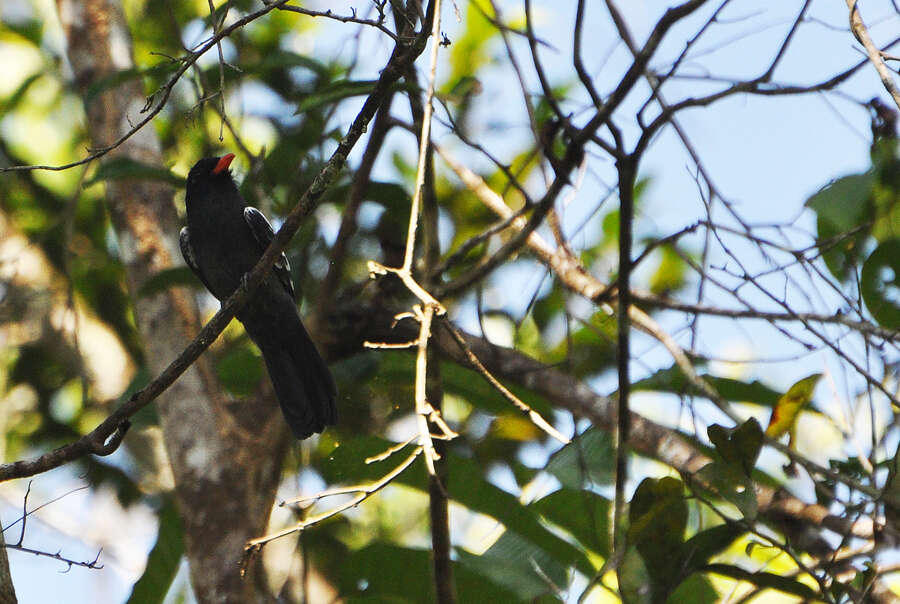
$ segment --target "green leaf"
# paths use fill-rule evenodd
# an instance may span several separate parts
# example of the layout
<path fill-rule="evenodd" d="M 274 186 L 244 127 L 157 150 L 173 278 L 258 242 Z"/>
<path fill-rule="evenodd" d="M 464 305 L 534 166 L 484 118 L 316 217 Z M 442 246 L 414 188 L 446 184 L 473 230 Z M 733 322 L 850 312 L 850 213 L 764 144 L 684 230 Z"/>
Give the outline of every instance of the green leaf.
<path fill-rule="evenodd" d="M 735 465 L 741 468 L 746 476 L 751 476 L 763 442 L 763 432 L 759 423 L 755 418 L 751 418 L 738 427 L 731 429 L 727 429 L 717 424 L 710 426 L 707 431 L 708 436 L 719 454 L 726 463 Z"/>
<path fill-rule="evenodd" d="M 543 350 L 541 335 L 536 323 L 529 313 L 520 323 L 515 331 L 513 348 L 518 351 L 533 357 L 539 357 Z"/>
<path fill-rule="evenodd" d="M 717 555 L 729 547 L 737 538 L 746 533 L 746 529 L 735 523 L 728 522 L 702 531 L 696 534 L 682 545 L 682 555 L 684 574 L 692 573 L 698 570 L 708 562 L 713 556 Z"/>
<path fill-rule="evenodd" d="M 323 87 L 303 97 L 293 115 L 305 113 L 350 97 L 368 95 L 374 90 L 377 80 L 364 80 L 360 81 L 348 80 L 342 80 Z"/>
<path fill-rule="evenodd" d="M 432 588 L 429 582 L 430 574 L 428 552 L 424 550 L 408 548 L 386 543 L 377 542 L 349 554 L 344 564 L 341 565 L 337 583 L 340 593 L 350 595 L 363 595 L 368 598 L 379 597 L 379 601 L 412 602 L 411 594 L 415 594 L 426 602 L 433 602 Z M 398 581 L 396 577 L 403 577 L 404 581 Z"/>
<path fill-rule="evenodd" d="M 625 604 L 651 604 L 655 602 L 652 587 L 652 583 L 646 563 L 635 547 L 628 547 L 617 570 L 617 578 L 622 599 Z"/>
<path fill-rule="evenodd" d="M 595 570 L 584 552 L 546 528 L 540 521 L 534 509 L 522 506 L 517 498 L 485 480 L 482 467 L 473 460 L 451 455 L 448 464 L 451 469 L 448 481 L 448 491 L 453 500 L 473 510 L 487 515 L 498 520 L 509 530 L 540 548 L 560 564 L 566 567 L 574 566 L 584 574 L 590 576 Z"/>
<path fill-rule="evenodd" d="M 862 225 L 872 218 L 873 210 L 873 192 L 877 181 L 875 172 L 871 170 L 866 173 L 846 176 L 832 182 L 807 200 L 806 205 L 815 211 L 817 215 L 818 241 L 823 244 L 822 255 L 826 265 L 835 277 L 841 280 L 847 279 L 858 262 L 860 253 L 868 236 L 868 228 L 851 235 L 844 234 Z"/>
<path fill-rule="evenodd" d="M 632 498 L 629 508 L 629 526 L 627 532 L 627 542 L 637 548 L 645 564 L 651 579 L 654 601 L 663 601 L 680 581 L 682 568 L 681 554 L 688 513 L 683 483 L 676 478 L 665 477 L 660 479 L 646 478 L 639 484 Z"/>
<path fill-rule="evenodd" d="M 545 470 L 557 478 L 564 487 L 579 490 L 587 486 L 612 484 L 615 476 L 615 450 L 608 432 L 594 428 L 589 428 L 555 453 L 547 463 Z"/>
<path fill-rule="evenodd" d="M 708 464 L 699 470 L 692 481 L 692 487 L 707 491 L 718 497 L 735 505 L 745 519 L 752 522 L 756 518 L 757 512 L 757 502 L 753 484 L 741 465 L 716 461 Z"/>
<path fill-rule="evenodd" d="M 769 588 L 786 593 L 791 594 L 810 601 L 821 599 L 816 591 L 794 579 L 767 572 L 750 572 L 736 566 L 723 564 L 709 564 L 703 570 L 751 583 L 761 588 Z"/>
<path fill-rule="evenodd" d="M 593 491 L 563 488 L 529 505 L 550 522 L 566 530 L 583 545 L 605 558 L 609 556 L 609 517 L 610 501 Z"/>
<path fill-rule="evenodd" d="M 667 604 L 714 604 L 721 601 L 721 596 L 706 577 L 700 574 L 696 573 L 689 576 L 683 581 L 678 586 L 669 596 L 667 600 Z"/>
<path fill-rule="evenodd" d="M 157 77 L 163 77 L 174 73 L 178 68 L 181 63 L 174 61 L 168 61 L 146 68 L 141 69 L 134 67 L 122 70 L 116 71 L 102 78 L 91 82 L 84 94 L 84 103 L 87 105 L 96 102 L 96 97 L 107 90 L 114 88 L 126 82 L 146 76 Z"/>
<path fill-rule="evenodd" d="M 45 23 L 42 19 L 29 18 L 21 20 L 5 19 L 3 22 L 3 27 L 8 30 L 14 32 L 30 42 L 35 46 L 40 47 L 42 42 Z"/>
<path fill-rule="evenodd" d="M 320 77 L 325 77 L 330 74 L 330 70 L 327 65 L 307 55 L 303 55 L 279 48 L 267 53 L 260 62 L 254 65 L 247 67 L 242 66 L 244 71 L 250 73 L 256 73 L 276 69 L 301 67 L 311 71 Z"/>
<path fill-rule="evenodd" d="M 483 555 L 476 556 L 461 549 L 456 550 L 462 565 L 514 594 L 516 601 L 530 601 L 544 596 L 557 594 L 564 590 L 569 581 L 567 568 L 555 560 L 540 548 L 507 530 Z"/>
<path fill-rule="evenodd" d="M 852 229 L 861 223 L 871 205 L 869 202 L 875 181 L 875 175 L 872 170 L 861 174 L 849 175 L 835 180 L 824 187 L 808 199 L 805 205 L 813 209 L 820 218 L 842 232 Z"/>
<path fill-rule="evenodd" d="M 429 550 L 404 547 L 383 542 L 376 542 L 349 554 L 341 564 L 337 584 L 345 602 L 376 602 L 429 603 L 434 601 L 434 587 L 432 583 L 431 554 Z M 452 562 L 456 590 L 460 602 L 471 602 L 475 604 L 516 601 L 514 594 L 490 580 L 477 567 L 466 563 L 465 556 L 478 557 L 459 552 L 460 562 Z"/>
<path fill-rule="evenodd" d="M 45 75 L 44 72 L 38 72 L 27 77 L 23 81 L 13 93 L 6 98 L 0 101 L 0 115 L 4 115 L 17 108 L 32 85 Z"/>
<path fill-rule="evenodd" d="M 650 288 L 653 293 L 659 295 L 668 295 L 684 286 L 687 264 L 684 260 L 676 251 L 674 246 L 670 244 L 660 246 L 658 252 L 660 256 L 659 264 L 650 279 Z"/>
<path fill-rule="evenodd" d="M 563 340 L 552 352 L 555 358 L 565 358 L 570 373 L 577 377 L 582 378 L 599 374 L 612 365 L 615 359 L 615 346 L 617 330 L 616 318 L 602 311 L 593 313 L 589 321 L 581 323 L 580 327 L 572 332 L 571 337 Z"/>
<path fill-rule="evenodd" d="M 102 163 L 92 178 L 84 184 L 88 186 L 103 181 L 146 180 L 154 180 L 166 182 L 177 187 L 184 187 L 184 179 L 165 168 L 146 164 L 127 157 L 117 157 Z"/>
<path fill-rule="evenodd" d="M 475 407 L 493 414 L 512 413 L 519 417 L 521 413 L 478 373 L 454 363 L 441 363 L 442 385 L 446 391 L 465 400 Z M 405 352 L 386 352 L 381 354 L 378 372 L 378 386 L 387 389 L 398 401 L 403 399 L 405 393 L 409 393 L 408 401 L 412 401 L 414 379 L 415 375 L 414 358 Z M 505 384 L 512 392 L 533 409 L 546 418 L 551 416 L 552 408 L 546 400 L 530 391 L 511 384 Z"/>
<path fill-rule="evenodd" d="M 362 199 L 366 201 L 372 201 L 384 206 L 387 212 L 401 213 L 404 209 L 408 216 L 408 205 L 410 196 L 406 188 L 401 183 L 370 181 L 366 187 Z M 325 194 L 323 199 L 343 204 L 349 195 L 352 185 L 348 183 L 330 188 Z"/>
<path fill-rule="evenodd" d="M 186 266 L 181 265 L 159 271 L 148 279 L 137 292 L 137 297 L 145 297 L 154 295 L 168 290 L 174 287 L 185 286 L 203 287 L 202 284 L 193 272 Z"/>
<path fill-rule="evenodd" d="M 863 265 L 861 276 L 861 290 L 867 308 L 879 324 L 889 329 L 900 329 L 900 275 L 900 239 L 888 239 L 881 243 L 867 259 Z"/>
<path fill-rule="evenodd" d="M 374 436 L 360 436 L 340 441 L 335 445 L 319 468 L 323 478 L 330 484 L 346 484 L 376 480 L 394 469 L 413 451 L 409 446 L 382 461 L 366 464 L 363 460 L 380 454 L 397 444 Z M 410 468 L 398 477 L 399 482 L 420 490 L 424 490 L 428 487 L 423 464 L 417 460 Z"/>
<path fill-rule="evenodd" d="M 180 561 L 184 551 L 183 534 L 173 496 L 167 496 L 159 513 L 159 528 L 157 540 L 148 557 L 147 564 L 143 574 L 134 585 L 127 604 L 155 604 L 162 603 L 177 573 Z"/>
<path fill-rule="evenodd" d="M 470 77 L 486 64 L 490 59 L 491 42 L 498 35 L 499 31 L 485 15 L 494 18 L 494 12 L 490 3 L 483 0 L 478 0 L 477 4 L 473 2 L 467 4 L 463 32 L 458 38 L 453 40 L 449 54 L 450 73 L 447 77 L 442 93 L 447 94 L 453 89 L 457 87 L 464 78 Z"/>
<path fill-rule="evenodd" d="M 263 376 L 262 363 L 257 350 L 248 344 L 234 346 L 221 358 L 216 367 L 217 373 L 224 387 L 237 396 L 248 396 L 254 392 Z"/>
<path fill-rule="evenodd" d="M 748 402 L 773 407 L 781 393 L 755 380 L 751 382 L 746 382 L 734 379 L 707 375 L 700 376 L 705 380 L 726 400 L 738 402 Z M 691 384 L 677 365 L 657 372 L 648 378 L 639 381 L 632 385 L 632 390 L 667 392 L 675 394 L 682 394 L 701 395 L 702 393 Z"/>
<path fill-rule="evenodd" d="M 452 500 L 472 510 L 494 518 L 509 530 L 538 547 L 564 567 L 574 566 L 585 575 L 591 575 L 595 570 L 584 552 L 547 528 L 542 524 L 536 509 L 523 506 L 516 497 L 488 482 L 484 476 L 484 469 L 473 460 L 450 454 L 447 459 L 451 470 L 446 487 Z M 386 450 L 392 443 L 373 437 L 362 437 L 343 442 L 332 450 L 322 468 L 323 478 L 331 484 L 376 480 L 400 464 L 413 449 L 400 451 L 384 462 L 365 464 L 363 460 Z M 422 491 L 427 490 L 427 481 L 423 463 L 418 459 L 409 469 L 396 478 L 397 482 Z"/>

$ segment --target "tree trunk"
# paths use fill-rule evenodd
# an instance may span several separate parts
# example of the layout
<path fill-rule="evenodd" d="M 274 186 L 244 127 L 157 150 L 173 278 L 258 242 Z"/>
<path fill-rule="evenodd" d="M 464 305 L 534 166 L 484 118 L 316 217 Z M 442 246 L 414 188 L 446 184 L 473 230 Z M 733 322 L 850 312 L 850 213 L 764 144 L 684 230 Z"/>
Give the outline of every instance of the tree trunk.
<path fill-rule="evenodd" d="M 11 577 L 8 558 L 3 534 L 0 531 L 0 604 L 17 604 L 17 599 Z"/>

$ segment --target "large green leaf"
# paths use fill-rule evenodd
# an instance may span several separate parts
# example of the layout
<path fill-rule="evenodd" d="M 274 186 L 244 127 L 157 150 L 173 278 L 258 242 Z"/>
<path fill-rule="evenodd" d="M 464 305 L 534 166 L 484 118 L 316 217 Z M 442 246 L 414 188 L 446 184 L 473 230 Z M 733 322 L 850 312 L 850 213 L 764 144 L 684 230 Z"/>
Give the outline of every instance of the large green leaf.
<path fill-rule="evenodd" d="M 262 362 L 258 350 L 251 346 L 249 343 L 234 345 L 219 361 L 216 367 L 217 373 L 224 387 L 234 394 L 240 396 L 248 396 L 253 393 L 263 376 Z"/>
<path fill-rule="evenodd" d="M 755 418 L 751 418 L 735 429 L 727 429 L 717 424 L 708 427 L 707 433 L 716 450 L 726 463 L 733 464 L 741 468 L 746 476 L 751 476 L 763 442 L 763 432 L 761 426 Z"/>
<path fill-rule="evenodd" d="M 492 517 L 501 523 L 509 530 L 538 547 L 564 567 L 574 567 L 584 574 L 591 575 L 595 570 L 584 552 L 542 525 L 538 510 L 522 505 L 517 498 L 487 481 L 484 476 L 484 468 L 472 459 L 448 454 L 448 464 L 450 471 L 446 486 L 451 500 L 476 512 Z M 362 437 L 343 442 L 332 450 L 322 467 L 322 476 L 331 484 L 344 484 L 376 480 L 390 471 L 403 461 L 412 449 L 401 451 L 384 461 L 366 464 L 365 459 L 384 451 L 392 444 L 374 437 Z M 423 491 L 427 484 L 423 463 L 418 459 L 409 469 L 397 477 L 396 482 Z"/>
<path fill-rule="evenodd" d="M 626 550 L 621 562 L 616 570 L 619 589 L 624 604 L 654 604 L 652 581 L 645 561 L 634 546 L 630 546 Z"/>
<path fill-rule="evenodd" d="M 456 549 L 461 564 L 514 594 L 517 601 L 533 601 L 538 598 L 557 595 L 564 590 L 569 581 L 570 569 L 562 565 L 540 548 L 511 532 L 507 531 L 481 556 L 476 556 L 461 549 Z"/>
<path fill-rule="evenodd" d="M 729 547 L 737 538 L 746 533 L 746 529 L 737 523 L 728 522 L 699 532 L 686 541 L 682 546 L 682 555 L 683 573 L 688 574 L 694 572 L 706 564 L 713 556 L 717 555 Z"/>
<path fill-rule="evenodd" d="M 185 180 L 164 167 L 150 165 L 127 157 L 116 157 L 102 163 L 92 178 L 86 182 L 85 186 L 104 181 L 141 180 L 154 180 L 166 182 L 177 187 L 184 187 Z"/>
<path fill-rule="evenodd" d="M 173 497 L 167 496 L 159 513 L 159 528 L 157 540 L 148 557 L 147 564 L 143 574 L 134 585 L 127 604 L 157 604 L 162 603 L 176 575 L 181 558 L 184 552 L 183 534 Z"/>
<path fill-rule="evenodd" d="M 174 61 L 166 61 L 147 68 L 138 68 L 134 67 L 116 71 L 102 78 L 93 81 L 88 87 L 84 95 L 84 101 L 86 105 L 98 102 L 96 99 L 97 95 L 114 88 L 126 82 L 147 76 L 151 76 L 157 78 L 166 77 L 174 73 L 178 68 L 181 63 Z"/>
<path fill-rule="evenodd" d="M 797 596 L 805 600 L 816 601 L 821 599 L 815 591 L 806 585 L 792 578 L 782 576 L 767 572 L 751 572 L 734 565 L 718 564 L 710 564 L 705 567 L 706 571 L 726 576 L 751 583 L 761 588 L 769 588 Z"/>
<path fill-rule="evenodd" d="M 329 75 L 330 69 L 327 65 L 316 59 L 310 56 L 300 54 L 287 50 L 279 48 L 265 54 L 259 62 L 254 65 L 246 66 L 242 66 L 243 71 L 250 73 L 264 73 L 268 71 L 279 69 L 302 67 L 312 72 L 321 77 L 325 77 Z"/>
<path fill-rule="evenodd" d="M 199 288 L 203 287 L 202 283 L 187 266 L 183 265 L 161 270 L 145 281 L 137 293 L 137 297 L 144 297 L 163 292 L 173 287 L 182 286 L 193 286 Z"/>
<path fill-rule="evenodd" d="M 807 200 L 806 205 L 815 211 L 817 216 L 818 241 L 823 244 L 822 254 L 827 266 L 834 276 L 842 280 L 846 279 L 859 259 L 859 254 L 869 233 L 866 229 L 849 235 L 845 234 L 863 225 L 871 216 L 873 208 L 872 195 L 876 182 L 876 173 L 871 170 L 865 173 L 850 175 L 837 179 L 826 186 Z"/>
<path fill-rule="evenodd" d="M 298 104 L 294 115 L 312 111 L 350 97 L 368 95 L 374 90 L 377 80 L 341 80 L 322 87 L 310 93 L 306 94 Z"/>
<path fill-rule="evenodd" d="M 627 532 L 627 543 L 636 548 L 643 559 L 651 580 L 654 601 L 663 601 L 682 579 L 682 561 L 681 554 L 687 520 L 687 504 L 685 499 L 683 482 L 675 478 L 665 477 L 660 479 L 646 478 L 639 484 L 632 498 L 629 508 L 629 524 Z"/>
<path fill-rule="evenodd" d="M 593 485 L 612 484 L 615 474 L 615 450 L 609 433 L 596 428 L 589 428 L 555 453 L 547 463 L 545 470 L 557 478 L 563 486 L 577 490 Z"/>
<path fill-rule="evenodd" d="M 865 215 L 875 181 L 875 175 L 872 170 L 864 173 L 845 176 L 837 179 L 827 185 L 808 199 L 806 205 L 815 211 L 820 218 L 826 221 L 841 231 L 847 231 L 859 225 Z"/>
<path fill-rule="evenodd" d="M 717 498 L 721 498 L 735 505 L 747 521 L 751 522 L 757 517 L 758 505 L 752 480 L 748 476 L 740 464 L 717 461 L 708 464 L 699 470 L 691 481 L 691 486 L 706 492 Z"/>
<path fill-rule="evenodd" d="M 900 300 L 900 239 L 888 239 L 880 244 L 867 259 L 862 267 L 860 288 L 868 310 L 882 326 L 891 329 L 900 329 L 900 306 L 897 301 Z"/>
<path fill-rule="evenodd" d="M 609 555 L 609 537 L 610 525 L 609 521 L 610 501 L 593 491 L 563 488 L 534 502 L 529 506 L 539 512 L 545 519 L 566 530 L 584 546 L 604 557 Z"/>
<path fill-rule="evenodd" d="M 495 518 L 507 528 L 549 554 L 556 562 L 565 567 L 574 567 L 584 574 L 589 576 L 594 572 L 594 568 L 583 551 L 546 528 L 540 521 L 536 510 L 523 506 L 518 499 L 484 479 L 483 470 L 474 460 L 451 456 L 449 462 L 450 470 L 448 482 L 448 489 L 451 499 L 473 510 Z"/>
<path fill-rule="evenodd" d="M 781 393 L 757 381 L 747 382 L 730 378 L 724 378 L 708 375 L 700 376 L 709 383 L 721 396 L 730 401 L 739 402 L 748 402 L 768 406 L 774 406 Z M 649 377 L 634 383 L 631 389 L 635 391 L 650 391 L 667 392 L 675 394 L 682 394 L 701 395 L 702 393 L 696 388 L 692 384 L 678 367 L 674 365 L 666 369 L 658 371 Z"/>
<path fill-rule="evenodd" d="M 382 542 L 376 542 L 349 554 L 340 566 L 337 582 L 341 594 L 347 597 L 346 602 L 391 602 L 428 603 L 434 601 L 433 573 L 431 567 L 431 551 L 423 549 L 409 548 Z M 461 563 L 453 562 L 453 569 L 456 591 L 460 602 L 485 603 L 516 601 L 513 593 L 492 581 L 475 566 L 465 564 L 461 555 Z"/>
<path fill-rule="evenodd" d="M 708 578 L 698 573 L 691 575 L 681 582 L 675 590 L 670 594 L 666 600 L 667 604 L 714 604 L 721 601 L 721 597 L 711 583 Z"/>
<path fill-rule="evenodd" d="M 454 363 L 441 363 L 442 385 L 445 391 L 460 397 L 475 407 L 493 414 L 512 413 L 521 414 L 514 406 L 478 373 Z M 378 373 L 379 384 L 396 393 L 398 398 L 406 396 L 412 405 L 412 389 L 415 373 L 414 356 L 403 352 L 388 352 L 381 355 Z M 545 418 L 549 418 L 552 409 L 547 400 L 529 391 L 511 384 L 505 384 L 514 394 Z"/>

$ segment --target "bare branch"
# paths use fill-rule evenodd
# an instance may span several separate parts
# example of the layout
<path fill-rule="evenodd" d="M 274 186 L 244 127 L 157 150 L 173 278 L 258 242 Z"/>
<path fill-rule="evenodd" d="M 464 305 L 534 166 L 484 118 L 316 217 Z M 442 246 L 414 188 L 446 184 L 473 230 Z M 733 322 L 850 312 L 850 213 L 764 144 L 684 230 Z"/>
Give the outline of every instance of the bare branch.
<path fill-rule="evenodd" d="M 845 0 L 850 11 L 849 19 L 851 29 L 855 37 L 862 43 L 871 62 L 878 73 L 885 88 L 891 96 L 898 108 L 900 108 L 900 92 L 890 70 L 884 62 L 884 55 L 873 42 L 859 12 L 857 0 Z"/>

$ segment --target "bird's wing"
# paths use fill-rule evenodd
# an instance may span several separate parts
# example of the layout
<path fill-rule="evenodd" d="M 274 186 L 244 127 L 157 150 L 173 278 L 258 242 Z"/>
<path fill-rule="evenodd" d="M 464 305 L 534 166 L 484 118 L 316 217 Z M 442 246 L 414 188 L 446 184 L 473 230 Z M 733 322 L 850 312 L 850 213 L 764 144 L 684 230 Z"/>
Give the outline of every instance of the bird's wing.
<path fill-rule="evenodd" d="M 189 231 L 187 227 L 183 227 L 180 232 L 179 239 L 180 248 L 184 259 L 188 266 L 206 287 L 208 291 L 212 291 L 207 281 L 200 270 L 197 260 L 190 242 Z"/>
<path fill-rule="evenodd" d="M 244 218 L 260 248 L 261 253 L 270 245 L 275 235 L 273 228 L 266 218 L 258 209 L 248 206 L 243 211 Z M 295 293 L 290 274 L 290 266 L 286 256 L 283 252 L 274 264 L 274 272 L 291 297 L 295 299 Z"/>

